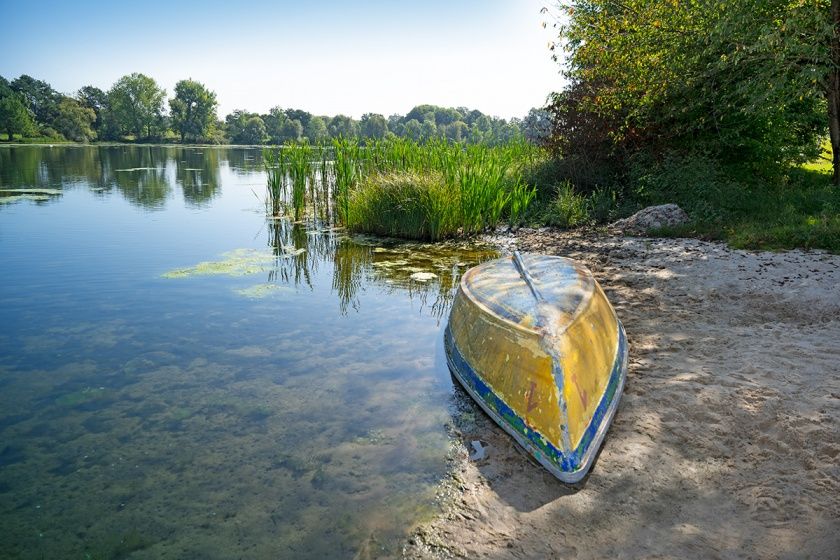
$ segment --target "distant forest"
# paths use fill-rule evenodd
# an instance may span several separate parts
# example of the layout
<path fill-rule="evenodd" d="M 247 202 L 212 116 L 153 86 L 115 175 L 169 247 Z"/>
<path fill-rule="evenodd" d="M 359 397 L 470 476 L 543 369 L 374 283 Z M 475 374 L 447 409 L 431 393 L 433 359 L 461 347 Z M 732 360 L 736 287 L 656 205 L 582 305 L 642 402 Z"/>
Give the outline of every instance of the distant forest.
<path fill-rule="evenodd" d="M 466 107 L 451 108 L 428 105 L 417 105 L 405 115 L 364 114 L 359 121 L 345 115 L 316 115 L 301 109 L 274 107 L 265 115 L 237 109 L 220 120 L 216 94 L 201 83 L 188 79 L 177 82 L 172 98 L 148 75 L 135 73 L 121 77 L 108 91 L 86 85 L 70 96 L 57 91 L 47 82 L 24 75 L 10 81 L 0 76 L 0 140 L 29 140 L 89 142 L 94 141 L 167 142 L 223 144 L 279 144 L 306 139 L 312 144 L 339 137 L 380 139 L 392 136 L 405 137 L 420 141 L 435 138 L 445 138 L 455 142 L 499 144 L 521 137 L 537 141 L 550 133 L 549 115 L 541 109 L 533 109 L 523 118 L 506 119 L 494 117 Z"/>

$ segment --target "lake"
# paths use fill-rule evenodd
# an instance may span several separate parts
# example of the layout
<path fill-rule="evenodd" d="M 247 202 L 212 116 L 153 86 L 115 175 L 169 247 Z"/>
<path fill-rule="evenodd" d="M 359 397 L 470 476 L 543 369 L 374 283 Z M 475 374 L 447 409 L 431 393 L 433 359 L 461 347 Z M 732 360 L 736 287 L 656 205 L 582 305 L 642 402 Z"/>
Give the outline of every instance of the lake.
<path fill-rule="evenodd" d="M 407 531 L 436 512 L 436 494 L 455 442 L 448 431 L 465 406 L 447 370 L 442 349 L 442 332 L 458 277 L 468 267 L 496 255 L 492 249 L 466 244 L 432 246 L 349 234 L 317 220 L 300 223 L 265 217 L 266 177 L 259 149 L 124 146 L 4 147 L 0 147 L 0 529 L 0 557 L 33 558 L 369 558 L 398 556 Z"/>

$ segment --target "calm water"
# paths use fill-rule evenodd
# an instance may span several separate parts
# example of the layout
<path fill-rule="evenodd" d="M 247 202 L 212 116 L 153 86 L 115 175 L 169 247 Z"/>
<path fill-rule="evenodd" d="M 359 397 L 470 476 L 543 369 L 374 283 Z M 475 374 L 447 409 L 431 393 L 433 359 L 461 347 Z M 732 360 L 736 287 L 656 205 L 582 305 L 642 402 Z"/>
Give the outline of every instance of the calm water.
<path fill-rule="evenodd" d="M 465 268 L 492 256 L 490 251 L 467 247 L 436 248 L 347 235 L 326 227 L 266 219 L 261 201 L 266 184 L 257 150 L 138 147 L 0 147 L 0 394 L 0 558 L 264 558 L 385 557 L 398 554 L 402 537 L 413 524 L 433 513 L 436 484 L 445 473 L 450 443 L 446 429 L 457 399 L 441 353 L 441 336 L 454 283 Z M 421 271 L 436 275 L 423 283 Z"/>

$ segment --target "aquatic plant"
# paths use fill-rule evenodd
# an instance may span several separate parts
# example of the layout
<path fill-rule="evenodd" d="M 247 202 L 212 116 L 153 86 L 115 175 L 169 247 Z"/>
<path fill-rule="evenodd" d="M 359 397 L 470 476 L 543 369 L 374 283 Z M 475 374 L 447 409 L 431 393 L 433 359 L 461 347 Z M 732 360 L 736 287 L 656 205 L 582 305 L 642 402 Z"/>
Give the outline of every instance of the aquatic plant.
<path fill-rule="evenodd" d="M 287 142 L 282 149 L 286 152 L 286 159 L 288 162 L 288 171 L 291 181 L 291 190 L 292 206 L 294 210 L 295 222 L 300 220 L 305 209 L 307 187 L 310 182 L 313 170 L 312 154 L 307 140 L 300 142 Z"/>
<path fill-rule="evenodd" d="M 342 224 L 354 230 L 411 238 L 435 240 L 447 237 L 479 233 L 495 226 L 506 217 L 513 223 L 521 222 L 535 192 L 523 185 L 520 178 L 523 166 L 534 160 L 535 148 L 521 141 L 499 146 L 476 145 L 467 147 L 438 137 L 422 144 L 405 138 L 367 139 L 363 146 L 357 139 L 337 138 L 329 145 L 310 146 L 307 142 L 288 142 L 279 150 L 266 153 L 270 200 L 288 200 L 298 222 L 310 206 L 312 218 Z M 281 204 L 274 202 L 271 211 L 277 216 Z"/>
<path fill-rule="evenodd" d="M 281 207 L 282 203 L 285 198 L 285 170 L 282 150 L 265 148 L 263 151 L 263 158 L 264 166 L 267 176 L 267 197 L 266 204 L 268 213 L 272 216 L 279 216 L 281 213 Z"/>
<path fill-rule="evenodd" d="M 339 220 L 346 223 L 349 210 L 349 203 L 350 193 L 356 184 L 358 177 L 358 168 L 360 157 L 360 148 L 357 140 L 353 139 L 338 138 L 333 140 L 334 154 L 334 185 L 333 194 L 337 215 Z"/>

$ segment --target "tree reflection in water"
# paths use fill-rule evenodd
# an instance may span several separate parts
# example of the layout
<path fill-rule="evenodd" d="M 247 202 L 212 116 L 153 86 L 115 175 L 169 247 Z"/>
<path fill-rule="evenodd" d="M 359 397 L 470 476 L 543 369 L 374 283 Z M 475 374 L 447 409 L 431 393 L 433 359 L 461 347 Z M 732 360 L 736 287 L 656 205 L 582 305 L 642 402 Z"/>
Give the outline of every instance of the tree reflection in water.
<path fill-rule="evenodd" d="M 462 272 L 468 268 L 499 255 L 495 249 L 472 242 L 447 242 L 427 244 L 349 234 L 341 228 L 332 227 L 319 220 L 296 222 L 282 218 L 269 220 L 269 245 L 276 258 L 274 267 L 269 274 L 269 281 L 312 288 L 312 280 L 321 266 L 332 266 L 332 291 L 338 296 L 340 311 L 344 315 L 351 309 L 359 310 L 361 294 L 365 285 L 373 285 L 386 292 L 403 291 L 434 317 L 441 318 L 447 314 Z"/>

